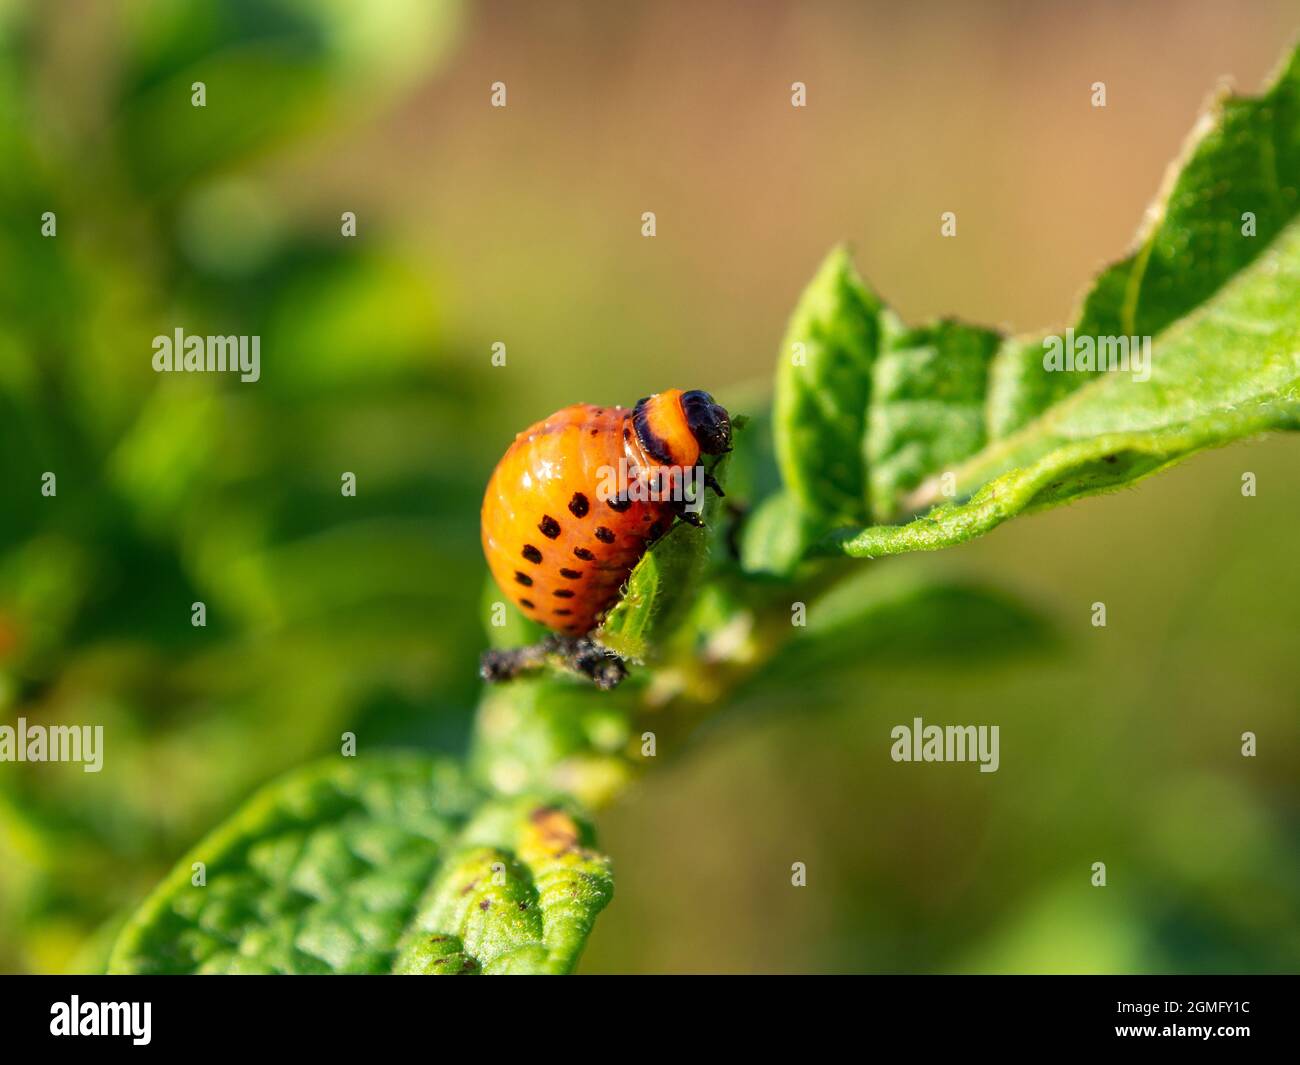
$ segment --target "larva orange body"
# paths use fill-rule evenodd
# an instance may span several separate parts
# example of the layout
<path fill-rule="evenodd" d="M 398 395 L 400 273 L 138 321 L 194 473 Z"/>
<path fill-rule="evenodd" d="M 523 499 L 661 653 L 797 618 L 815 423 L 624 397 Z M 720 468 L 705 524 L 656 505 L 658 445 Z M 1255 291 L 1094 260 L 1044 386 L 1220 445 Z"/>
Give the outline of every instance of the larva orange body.
<path fill-rule="evenodd" d="M 722 451 L 730 448 L 730 428 L 726 413 L 704 393 L 672 390 L 647 398 L 631 408 L 577 404 L 563 409 L 518 434 L 490 477 L 481 512 L 482 542 L 488 565 L 500 589 L 530 618 L 565 636 L 578 637 L 594 629 L 650 543 L 664 533 L 683 512 L 682 487 L 698 470 L 702 450 Z"/>

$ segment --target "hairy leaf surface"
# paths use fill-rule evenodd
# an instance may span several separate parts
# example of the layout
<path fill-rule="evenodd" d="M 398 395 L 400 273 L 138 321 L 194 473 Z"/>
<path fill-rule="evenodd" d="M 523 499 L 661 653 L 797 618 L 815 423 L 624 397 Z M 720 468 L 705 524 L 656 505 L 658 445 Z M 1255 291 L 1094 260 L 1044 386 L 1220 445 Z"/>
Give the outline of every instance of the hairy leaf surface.
<path fill-rule="evenodd" d="M 589 833 L 568 809 L 531 796 L 489 801 L 449 762 L 403 754 L 340 759 L 303 769 L 267 787 L 186 856 L 126 924 L 110 956 L 111 973 L 426 973 L 567 972 L 576 961 L 592 922 L 613 893 L 607 860 L 589 849 Z"/>

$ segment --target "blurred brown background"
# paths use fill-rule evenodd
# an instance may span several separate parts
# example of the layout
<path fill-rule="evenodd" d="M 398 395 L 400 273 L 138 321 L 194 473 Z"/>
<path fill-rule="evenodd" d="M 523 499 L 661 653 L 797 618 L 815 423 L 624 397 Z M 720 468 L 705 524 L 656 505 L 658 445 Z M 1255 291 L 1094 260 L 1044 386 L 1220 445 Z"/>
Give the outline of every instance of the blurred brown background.
<path fill-rule="evenodd" d="M 596 376 L 616 371 L 638 395 L 684 373 L 708 384 L 768 374 L 773 350 L 798 291 L 831 243 L 850 241 L 866 277 L 910 320 L 948 313 L 1025 332 L 1064 321 L 1089 277 L 1124 250 L 1204 101 L 1225 76 L 1252 92 L 1275 66 L 1300 26 L 1295 3 L 706 3 L 471 4 L 461 45 L 446 70 L 410 96 L 388 120 L 341 139 L 322 139 L 278 175 L 306 213 L 353 201 L 390 219 L 445 272 L 451 326 L 467 339 L 510 338 L 514 369 L 542 409 L 572 400 L 571 366 Z M 958 212 L 959 239 L 940 240 L 939 214 Z M 508 85 L 508 108 L 486 107 L 490 83 Z M 657 212 L 658 236 L 640 238 L 640 214 Z M 793 81 L 808 85 L 807 109 L 789 106 Z M 1106 82 L 1108 107 L 1089 106 L 1094 81 Z"/>

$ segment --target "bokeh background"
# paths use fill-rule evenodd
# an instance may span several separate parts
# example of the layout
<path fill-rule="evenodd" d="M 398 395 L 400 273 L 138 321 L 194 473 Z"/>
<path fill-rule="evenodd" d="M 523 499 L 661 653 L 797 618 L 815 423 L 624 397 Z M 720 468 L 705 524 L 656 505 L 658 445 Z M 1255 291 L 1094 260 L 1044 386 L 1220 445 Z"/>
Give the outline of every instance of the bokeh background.
<path fill-rule="evenodd" d="M 1224 75 L 1254 91 L 1300 31 L 1294 1 L 1122 3 L 454 3 L 443 0 L 0 3 L 0 712 L 5 720 L 105 724 L 106 770 L 0 764 L 0 971 L 62 971 L 95 965 L 120 916 L 199 835 L 274 774 L 334 750 L 345 728 L 372 745 L 462 750 L 474 708 L 482 578 L 476 508 L 488 471 L 516 429 L 571 401 L 624 402 L 670 386 L 752 396 L 770 376 L 786 315 L 827 248 L 847 239 L 865 276 L 909 320 L 949 313 L 1023 332 L 1064 322 L 1092 273 L 1124 251 L 1202 102 Z M 1134 490 L 1018 522 L 950 553 L 871 564 L 899 584 L 975 579 L 1022 604 L 1043 636 L 998 647 L 935 627 L 835 666 L 806 696 L 750 697 L 600 817 L 601 847 L 616 858 L 617 896 L 593 934 L 580 971 L 1277 971 L 1300 964 L 1300 569 L 1295 565 L 1300 440 L 1276 438 L 1202 456 Z M 151 373 L 151 338 L 175 328 L 263 337 L 259 384 Z M 888 729 L 912 718 L 1002 725 L 1002 769 L 892 764 Z M 939 238 L 939 213 L 958 212 L 958 239 Z M 790 862 L 808 863 L 808 888 L 790 887 Z M 790 107 L 791 81 L 807 82 L 808 108 Z M 1090 887 L 1091 862 L 1107 862 L 1109 887 Z M 40 237 L 41 212 L 57 212 L 58 238 Z M 44 470 L 58 471 L 58 497 L 38 494 Z M 507 83 L 508 107 L 489 107 L 491 82 Z M 1244 730 L 1258 733 L 1259 757 L 1240 757 Z M 341 212 L 359 216 L 357 238 L 340 237 Z M 657 237 L 640 237 L 641 212 L 657 212 Z M 1089 106 L 1092 82 L 1107 83 L 1108 107 Z M 358 474 L 355 500 L 338 492 L 343 470 Z M 195 600 L 208 603 L 207 628 L 189 624 Z M 1258 474 L 1258 497 L 1239 494 L 1245 470 Z M 207 83 L 208 107 L 190 107 L 195 80 Z M 1091 603 L 1101 600 L 1110 624 L 1092 628 Z"/>

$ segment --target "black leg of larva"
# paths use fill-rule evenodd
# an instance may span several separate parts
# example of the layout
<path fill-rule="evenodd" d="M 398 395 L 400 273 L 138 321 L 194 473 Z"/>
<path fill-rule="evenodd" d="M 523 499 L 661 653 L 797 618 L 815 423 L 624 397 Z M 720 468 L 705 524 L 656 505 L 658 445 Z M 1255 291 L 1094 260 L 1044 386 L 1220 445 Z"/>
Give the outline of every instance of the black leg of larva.
<path fill-rule="evenodd" d="M 673 511 L 677 518 L 695 527 L 704 527 L 703 519 L 697 511 L 687 510 L 685 502 L 681 501 L 673 502 Z"/>
<path fill-rule="evenodd" d="M 561 667 L 586 677 L 602 690 L 613 689 L 625 678 L 627 670 L 622 659 L 589 637 L 570 637 L 551 635 L 534 644 L 516 648 L 484 651 L 480 660 L 480 675 L 483 680 L 493 683 L 501 683 L 540 669 L 550 660 Z"/>
<path fill-rule="evenodd" d="M 713 490 L 720 498 L 725 496 L 725 493 L 720 485 L 711 473 L 705 472 L 703 478 L 703 483 L 705 488 Z"/>

